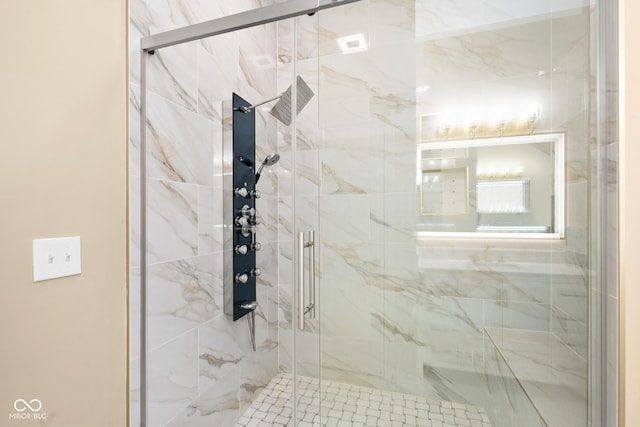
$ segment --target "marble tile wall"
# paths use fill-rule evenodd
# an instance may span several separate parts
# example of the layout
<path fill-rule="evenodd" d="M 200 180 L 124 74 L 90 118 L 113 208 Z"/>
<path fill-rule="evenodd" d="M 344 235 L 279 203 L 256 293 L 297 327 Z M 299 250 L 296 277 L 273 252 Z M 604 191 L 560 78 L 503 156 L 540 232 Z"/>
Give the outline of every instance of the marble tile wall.
<path fill-rule="evenodd" d="M 524 2 L 537 11 L 534 18 L 501 3 L 488 1 L 466 6 L 480 7 L 481 23 L 476 15 L 449 11 L 447 2 L 371 0 L 323 12 L 314 25 L 297 25 L 296 71 L 317 85 L 322 103 L 298 127 L 295 160 L 296 200 L 286 198 L 285 186 L 280 187 L 281 287 L 292 274 L 291 230 L 297 222 L 311 228 L 317 221 L 320 231 L 320 374 L 326 378 L 405 392 L 443 397 L 442 393 L 462 395 L 477 386 L 476 377 L 486 369 L 487 355 L 483 327 L 499 327 L 554 332 L 567 345 L 586 358 L 587 180 L 589 69 L 588 11 L 583 1 L 540 9 L 540 2 Z M 567 133 L 567 239 L 555 242 L 505 241 L 416 240 L 415 234 L 419 201 L 415 181 L 415 150 L 419 115 L 475 107 L 487 110 L 512 102 L 514 109 L 528 107 L 533 101 L 542 106 L 543 113 L 536 132 L 562 131 Z M 340 53 L 336 38 L 361 32 L 368 49 L 350 54 Z M 291 295 L 281 292 L 281 333 L 291 322 Z M 291 369 L 283 348 L 293 347 L 281 345 L 281 369 Z M 292 221 L 286 212 L 288 204 L 295 204 L 296 219 Z M 283 134 L 281 151 L 287 150 L 290 135 Z M 278 56 L 290 61 L 291 51 L 281 52 Z M 426 92 L 416 92 L 416 87 L 430 85 Z M 314 366 L 313 352 L 309 353 L 308 367 Z"/>
<path fill-rule="evenodd" d="M 566 208 L 567 249 L 565 255 L 570 262 L 578 267 L 582 275 L 571 281 L 562 281 L 552 283 L 552 315 L 551 319 L 552 331 L 586 361 L 588 352 L 588 298 L 589 212 L 596 216 L 596 208 L 589 205 L 590 180 L 596 179 L 595 174 L 590 176 L 589 137 L 590 122 L 589 111 L 590 83 L 589 78 L 591 71 L 590 59 L 589 8 L 582 8 L 577 15 L 564 16 L 560 13 L 553 15 L 553 45 L 552 54 L 555 71 L 552 86 L 554 112 L 552 126 L 566 130 L 568 140 L 566 156 L 567 167 Z"/>
<path fill-rule="evenodd" d="M 587 425 L 587 362 L 551 332 L 496 328 L 486 328 L 487 334 L 505 362 L 513 372 L 542 418 L 550 426 L 566 426 L 583 427 Z"/>
<path fill-rule="evenodd" d="M 240 413 L 277 371 L 291 372 L 295 341 L 299 374 L 480 405 L 497 414 L 515 403 L 523 415 L 531 410 L 524 397 L 516 403 L 507 399 L 518 386 L 492 351 L 483 332 L 484 326 L 551 331 L 580 354 L 586 354 L 586 296 L 588 65 L 587 12 L 579 0 L 541 9 L 540 1 L 514 11 L 506 1 L 454 2 L 466 12 L 458 14 L 448 1 L 365 0 L 322 13 L 160 51 L 149 62 L 149 235 L 149 279 L 155 287 L 150 296 L 150 332 L 154 371 L 150 407 L 156 425 L 226 424 Z M 515 96 L 514 109 L 537 101 L 543 112 L 537 131 L 567 132 L 567 239 L 561 242 L 419 241 L 415 238 L 418 204 L 415 171 L 418 116 L 454 108 L 492 108 L 509 102 Z M 222 103 L 234 88 L 249 99 L 264 99 L 285 90 L 296 74 L 302 76 L 316 94 L 289 128 L 260 113 L 257 122 L 262 142 L 257 157 L 278 150 L 282 160 L 263 176 L 259 210 L 266 224 L 258 231 L 266 244 L 258 262 L 270 266 L 259 284 L 258 353 L 250 352 L 246 322 L 231 322 L 222 314 L 221 297 L 221 142 L 225 124 Z M 258 0 L 168 2 L 137 0 L 131 4 L 132 222 L 135 226 L 139 187 L 137 117 L 139 98 L 137 39 L 144 35 L 267 4 Z M 294 230 L 319 230 L 317 252 L 320 320 L 309 319 L 304 332 L 293 338 Z M 340 51 L 335 38 L 362 33 L 368 49 L 346 55 Z M 487 380 L 506 384 L 493 403 L 486 401 Z M 139 272 L 137 230 L 132 230 L 132 274 Z M 416 86 L 430 85 L 427 92 L 416 92 Z M 198 361 L 192 365 L 178 365 L 180 360 Z M 179 377 L 162 377 L 167 370 Z M 493 368 L 496 376 L 483 375 Z"/>
<path fill-rule="evenodd" d="M 276 88 L 276 26 L 270 25 L 163 49 L 148 57 L 147 80 L 147 203 L 147 296 L 148 300 L 147 411 L 149 426 L 233 425 L 239 416 L 277 372 L 278 344 L 278 327 L 277 188 L 275 174 L 266 172 L 258 187 L 264 194 L 256 206 L 263 222 L 257 229 L 263 249 L 257 256 L 257 263 L 264 273 L 257 284 L 256 352 L 252 352 L 247 320 L 233 322 L 223 311 L 223 196 L 223 157 L 230 157 L 222 149 L 223 136 L 230 131 L 223 107 L 233 90 L 250 100 L 257 101 L 273 96 Z M 140 96 L 139 37 L 266 5 L 270 2 L 260 0 L 226 1 L 187 1 L 133 0 L 131 4 L 131 149 L 131 271 L 132 283 L 131 304 L 132 426 L 140 425 L 139 395 L 139 292 L 140 262 L 139 221 L 140 197 L 139 102 Z M 260 110 L 256 122 L 259 145 L 256 154 L 259 159 L 276 149 L 276 126 Z"/>

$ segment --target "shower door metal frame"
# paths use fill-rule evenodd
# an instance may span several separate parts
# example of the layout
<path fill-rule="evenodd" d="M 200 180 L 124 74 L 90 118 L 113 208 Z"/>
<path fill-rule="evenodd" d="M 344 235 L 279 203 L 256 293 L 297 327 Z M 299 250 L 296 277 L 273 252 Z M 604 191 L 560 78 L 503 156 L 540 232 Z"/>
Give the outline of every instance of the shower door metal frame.
<path fill-rule="evenodd" d="M 141 38 L 141 49 L 142 53 L 222 34 L 299 16 L 306 14 L 313 14 L 321 10 L 356 2 L 362 0 L 290 0 L 285 2 L 250 10 L 236 14 L 148 36 Z"/>
<path fill-rule="evenodd" d="M 609 421 L 620 423 L 619 414 L 622 393 L 620 377 L 611 375 L 607 368 L 608 363 L 615 363 L 615 372 L 620 372 L 620 361 L 618 353 L 615 360 L 607 360 L 612 349 L 608 334 L 619 331 L 619 306 L 617 316 L 611 316 L 608 300 L 612 291 L 619 295 L 619 278 L 616 270 L 613 274 L 613 283 L 609 282 L 612 270 L 619 264 L 619 254 L 614 251 L 608 251 L 606 245 L 610 239 L 617 238 L 616 234 L 619 230 L 619 219 L 609 217 L 607 206 L 619 204 L 619 179 L 615 181 L 615 192 L 610 192 L 609 174 L 612 168 L 607 152 L 608 144 L 619 143 L 619 113 L 618 109 L 619 93 L 619 61 L 618 40 L 619 0 L 595 0 L 595 23 L 591 37 L 592 47 L 596 60 L 592 67 L 592 72 L 596 77 L 593 90 L 595 94 L 595 110 L 590 118 L 595 123 L 589 155 L 591 190 L 595 192 L 590 201 L 589 230 L 589 262 L 587 334 L 588 338 L 587 377 L 587 417 L 589 426 L 607 426 Z M 605 245 L 598 251 L 594 250 L 596 245 Z M 615 347 L 619 345 L 619 335 L 614 342 Z M 615 222 L 615 231 L 608 228 Z M 619 166 L 616 159 L 615 167 Z"/>
<path fill-rule="evenodd" d="M 153 55 L 157 49 L 173 46 L 214 36 L 305 15 L 312 15 L 319 11 L 351 3 L 355 3 L 362 0 L 288 0 L 288 1 L 258 8 L 208 21 L 140 38 L 140 185 L 140 345 L 140 426 L 145 427 L 147 423 L 147 394 L 146 361 L 148 348 L 147 341 L 147 280 L 146 243 L 147 237 L 146 222 L 147 191 L 146 184 L 146 96 L 147 84 L 146 65 L 147 55 Z"/>

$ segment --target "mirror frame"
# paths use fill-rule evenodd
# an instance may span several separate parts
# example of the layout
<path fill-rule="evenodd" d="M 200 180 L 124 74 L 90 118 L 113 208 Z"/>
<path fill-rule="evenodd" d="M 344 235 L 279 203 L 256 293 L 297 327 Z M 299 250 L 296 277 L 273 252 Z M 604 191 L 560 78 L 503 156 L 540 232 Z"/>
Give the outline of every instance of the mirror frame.
<path fill-rule="evenodd" d="M 564 239 L 565 233 L 565 133 L 547 133 L 539 134 L 458 140 L 446 140 L 418 143 L 417 148 L 417 166 L 416 171 L 419 187 L 422 179 L 422 155 L 424 151 L 439 150 L 446 150 L 460 148 L 465 149 L 490 146 L 513 145 L 552 142 L 554 147 L 554 199 L 553 230 L 549 232 L 533 232 L 503 231 L 497 232 L 475 231 L 465 232 L 449 231 L 416 231 L 416 237 L 444 237 L 514 239 Z"/>

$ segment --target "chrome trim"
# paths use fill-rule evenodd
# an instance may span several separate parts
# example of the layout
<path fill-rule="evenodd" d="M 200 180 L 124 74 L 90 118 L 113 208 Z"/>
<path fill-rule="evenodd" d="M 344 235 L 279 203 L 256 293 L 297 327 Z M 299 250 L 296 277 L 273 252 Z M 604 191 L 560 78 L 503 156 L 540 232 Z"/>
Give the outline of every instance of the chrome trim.
<path fill-rule="evenodd" d="M 146 377 L 147 361 L 147 324 L 146 320 L 147 310 L 147 294 L 146 290 L 147 282 L 146 231 L 146 142 L 146 70 L 147 52 L 140 51 L 141 56 L 140 61 L 140 158 L 140 191 L 139 189 L 140 207 L 140 235 L 139 239 L 140 251 L 140 312 L 139 316 L 140 328 L 140 388 L 140 427 L 146 426 L 147 420 L 147 381 Z"/>
<path fill-rule="evenodd" d="M 254 302 L 255 305 L 250 313 L 247 317 L 248 325 L 250 334 L 250 338 L 252 349 L 255 353 L 256 349 L 255 326 L 255 311 L 257 307 L 257 303 Z M 244 309 L 245 307 L 240 306 Z"/>
<path fill-rule="evenodd" d="M 342 5 L 356 2 L 361 0 L 291 0 L 284 2 L 262 7 L 216 19 L 144 37 L 141 40 L 141 49 L 145 51 L 152 51 L 158 49 L 239 30 L 299 16 Z"/>
<path fill-rule="evenodd" d="M 315 252 L 314 231 L 308 231 L 309 240 L 305 240 L 304 232 L 298 232 L 297 251 L 298 256 L 297 273 L 297 280 L 298 292 L 297 296 L 298 308 L 298 329 L 304 330 L 304 316 L 309 312 L 311 318 L 315 318 Z M 304 248 L 310 248 L 309 259 L 309 304 L 305 307 L 304 288 Z"/>
<path fill-rule="evenodd" d="M 298 319 L 298 327 L 300 330 L 304 330 L 304 317 L 305 313 L 304 298 L 304 249 L 305 245 L 304 236 L 304 232 L 298 232 L 297 247 L 297 290 L 298 288 L 297 297 Z"/>
<path fill-rule="evenodd" d="M 247 197 L 249 193 L 247 189 L 248 188 L 243 187 L 242 188 L 238 188 L 234 189 L 234 194 L 236 197 L 240 197 L 245 198 Z"/>
<path fill-rule="evenodd" d="M 315 295 L 316 289 L 315 252 L 315 235 L 313 230 L 309 231 L 309 236 L 308 247 L 310 248 L 309 261 L 309 305 L 307 308 L 310 313 L 311 319 L 315 318 Z"/>
<path fill-rule="evenodd" d="M 614 186 L 609 180 L 611 170 L 623 173 L 624 165 L 620 161 L 624 153 L 624 142 L 620 132 L 624 125 L 620 120 L 624 116 L 619 109 L 624 103 L 624 80 L 619 81 L 624 72 L 622 60 L 625 40 L 619 40 L 619 20 L 624 19 L 624 2 L 601 0 L 595 0 L 595 25 L 591 37 L 591 52 L 596 58 L 595 65 L 591 65 L 591 72 L 595 77 L 595 106 L 590 118 L 593 129 L 591 139 L 596 141 L 587 150 L 589 171 L 587 185 L 592 193 L 588 201 L 589 217 L 587 261 L 589 265 L 588 310 L 588 322 L 587 329 L 588 345 L 587 370 L 589 386 L 587 392 L 588 423 L 595 426 L 613 424 L 617 421 L 621 427 L 626 423 L 614 413 L 617 409 L 624 414 L 625 395 L 624 376 L 618 376 L 625 371 L 623 353 L 619 352 L 617 360 L 610 360 L 610 352 L 617 346 L 625 345 L 620 336 L 610 339 L 608 335 L 615 331 L 621 332 L 619 318 L 613 317 L 615 310 L 609 303 L 609 292 L 616 286 L 622 301 L 623 284 L 617 268 L 623 268 L 624 263 L 620 232 L 620 196 L 624 194 L 624 188 L 619 175 Z M 618 157 L 613 163 L 608 157 L 607 150 L 611 143 L 618 143 Z M 619 205 L 615 212 L 608 211 L 608 207 Z M 615 242 L 618 248 L 613 247 L 609 250 L 609 242 Z M 618 315 L 623 314 L 619 308 Z"/>
<path fill-rule="evenodd" d="M 256 301 L 253 301 L 241 304 L 240 303 L 240 307 L 243 309 L 250 310 L 256 310 L 258 305 Z"/>

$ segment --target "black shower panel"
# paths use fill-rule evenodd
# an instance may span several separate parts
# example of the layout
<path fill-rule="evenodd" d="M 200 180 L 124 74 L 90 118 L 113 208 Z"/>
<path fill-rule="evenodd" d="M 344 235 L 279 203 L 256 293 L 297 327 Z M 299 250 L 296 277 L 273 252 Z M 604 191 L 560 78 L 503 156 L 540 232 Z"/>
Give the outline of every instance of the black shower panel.
<path fill-rule="evenodd" d="M 261 196 L 256 189 L 255 134 L 255 109 L 247 109 L 252 105 L 234 92 L 233 97 L 232 130 L 233 164 L 232 168 L 233 188 L 230 195 L 233 199 L 233 274 L 231 280 L 233 280 L 233 319 L 237 320 L 250 313 L 256 309 L 256 277 L 260 275 L 260 271 L 256 264 L 256 251 L 260 249 L 260 245 L 256 240 L 256 226 L 259 222 L 256 210 L 256 199 Z"/>

